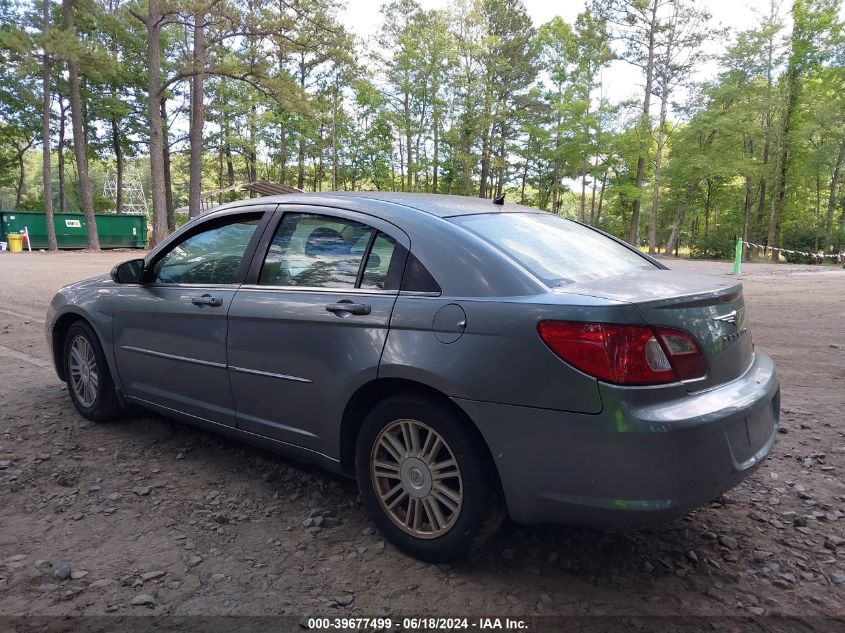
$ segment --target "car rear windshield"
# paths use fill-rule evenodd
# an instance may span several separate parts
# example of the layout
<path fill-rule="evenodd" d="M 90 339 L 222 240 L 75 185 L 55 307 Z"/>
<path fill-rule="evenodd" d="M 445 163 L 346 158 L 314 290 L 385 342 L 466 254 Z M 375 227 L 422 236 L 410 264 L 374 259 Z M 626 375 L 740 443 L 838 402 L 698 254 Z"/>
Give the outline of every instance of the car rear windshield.
<path fill-rule="evenodd" d="M 473 232 L 510 256 L 551 287 L 614 276 L 636 270 L 655 269 L 654 264 L 625 246 L 591 229 L 549 213 L 498 213 L 458 216 L 451 218 L 453 222 Z"/>

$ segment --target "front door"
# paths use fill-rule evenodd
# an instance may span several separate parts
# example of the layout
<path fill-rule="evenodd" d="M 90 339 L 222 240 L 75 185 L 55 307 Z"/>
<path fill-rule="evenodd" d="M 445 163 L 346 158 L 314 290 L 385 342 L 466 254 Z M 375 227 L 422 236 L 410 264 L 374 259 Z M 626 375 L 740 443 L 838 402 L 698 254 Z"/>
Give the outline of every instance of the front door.
<path fill-rule="evenodd" d="M 248 263 L 244 257 L 261 221 L 262 212 L 230 214 L 222 218 L 208 220 L 187 231 L 149 261 L 144 284 L 122 286 L 114 317 L 115 357 L 123 389 L 128 398 L 226 425 L 234 426 L 234 409 L 226 367 L 227 314 Z"/>
<path fill-rule="evenodd" d="M 337 458 L 339 451 L 339 427 L 343 409 L 354 390 L 370 380 L 375 379 L 409 246 L 408 237 L 393 225 L 359 213 L 302 207 L 285 212 L 273 233 L 268 229 L 265 245 L 259 247 L 249 284 L 240 287 L 229 311 L 229 372 L 239 428 Z"/>

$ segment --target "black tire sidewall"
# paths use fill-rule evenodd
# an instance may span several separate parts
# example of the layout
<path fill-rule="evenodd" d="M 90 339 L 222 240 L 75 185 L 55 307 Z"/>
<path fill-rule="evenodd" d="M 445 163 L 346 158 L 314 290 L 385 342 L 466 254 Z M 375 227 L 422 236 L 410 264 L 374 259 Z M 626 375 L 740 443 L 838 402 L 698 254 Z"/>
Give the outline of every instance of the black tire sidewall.
<path fill-rule="evenodd" d="M 102 347 L 96 334 L 88 324 L 82 321 L 76 321 L 68 330 L 64 343 L 63 357 L 69 395 L 76 409 L 86 418 L 97 421 L 105 420 L 113 416 L 117 407 L 116 398 L 114 394 L 114 386 Z M 92 407 L 85 407 L 78 399 L 71 384 L 70 367 L 70 350 L 72 342 L 79 336 L 83 336 L 91 347 L 94 353 L 98 376 L 98 394 Z"/>
<path fill-rule="evenodd" d="M 472 436 L 464 427 L 465 422 L 439 404 L 419 396 L 393 396 L 379 403 L 366 418 L 360 430 L 356 446 L 356 475 L 364 505 L 375 523 L 387 539 L 401 550 L 417 558 L 431 562 L 444 562 L 463 556 L 471 549 L 485 519 L 491 495 L 489 480 L 478 448 L 473 446 Z M 378 436 L 385 427 L 399 419 L 414 419 L 431 426 L 446 442 L 457 460 L 462 475 L 463 503 L 458 520 L 445 535 L 432 539 L 416 538 L 396 526 L 382 507 L 371 481 L 370 464 L 371 450 Z"/>

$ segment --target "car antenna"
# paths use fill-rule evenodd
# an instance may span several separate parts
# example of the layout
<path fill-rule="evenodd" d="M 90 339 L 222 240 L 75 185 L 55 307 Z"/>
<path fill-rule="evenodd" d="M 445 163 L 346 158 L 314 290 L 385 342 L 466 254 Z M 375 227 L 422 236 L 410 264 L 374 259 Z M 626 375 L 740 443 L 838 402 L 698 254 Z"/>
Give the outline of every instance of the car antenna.
<path fill-rule="evenodd" d="M 505 193 L 500 194 L 502 195 L 493 198 L 493 203 L 497 205 L 504 205 L 505 199 Z"/>

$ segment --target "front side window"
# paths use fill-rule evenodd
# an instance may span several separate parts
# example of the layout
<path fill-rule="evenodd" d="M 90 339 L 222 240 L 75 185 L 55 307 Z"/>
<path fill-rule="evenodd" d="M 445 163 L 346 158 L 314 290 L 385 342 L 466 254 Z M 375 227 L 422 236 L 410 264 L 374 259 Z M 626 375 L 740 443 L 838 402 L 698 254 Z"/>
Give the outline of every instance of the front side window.
<path fill-rule="evenodd" d="M 260 221 L 260 217 L 246 219 L 242 218 L 223 224 L 217 224 L 213 227 L 190 236 L 180 242 L 155 263 L 152 274 L 154 283 L 170 284 L 232 284 L 236 282 L 237 272 L 247 247 Z"/>
<path fill-rule="evenodd" d="M 656 266 L 636 252 L 593 230 L 576 223 L 548 213 L 498 213 L 458 216 L 451 220 L 475 233 L 514 259 L 551 287 L 614 276 L 636 270 L 654 270 Z"/>

